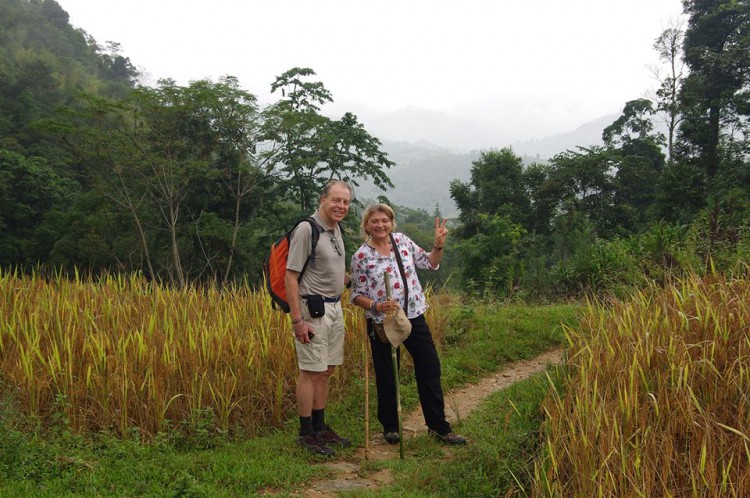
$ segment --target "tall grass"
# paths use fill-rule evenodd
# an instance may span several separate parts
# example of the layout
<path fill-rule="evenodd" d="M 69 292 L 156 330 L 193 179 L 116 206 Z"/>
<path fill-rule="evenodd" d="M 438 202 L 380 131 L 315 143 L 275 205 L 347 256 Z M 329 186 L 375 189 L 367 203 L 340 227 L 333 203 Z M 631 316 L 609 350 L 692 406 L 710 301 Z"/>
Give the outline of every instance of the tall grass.
<path fill-rule="evenodd" d="M 534 496 L 750 496 L 750 281 L 713 276 L 701 277 L 687 277 L 663 288 L 646 288 L 627 301 L 606 304 L 591 302 L 579 329 L 568 329 L 569 353 L 564 388 L 554 390 L 545 404 L 544 451 L 535 467 Z"/>
<path fill-rule="evenodd" d="M 97 279 L 49 279 L 12 272 L 0 272 L 0 374 L 3 385 L 12 387 L 22 411 L 44 424 L 63 416 L 74 430 L 130 434 L 135 430 L 146 438 L 169 426 L 194 419 L 199 413 L 210 417 L 212 425 L 221 430 L 235 429 L 251 433 L 280 424 L 291 415 L 294 405 L 294 387 L 298 372 L 288 315 L 272 309 L 267 293 L 242 286 L 230 289 L 206 288 L 172 289 L 155 285 L 135 276 L 107 275 Z M 345 304 L 347 343 L 345 364 L 332 379 L 332 396 L 344 389 L 361 373 L 364 322 L 362 312 Z"/>

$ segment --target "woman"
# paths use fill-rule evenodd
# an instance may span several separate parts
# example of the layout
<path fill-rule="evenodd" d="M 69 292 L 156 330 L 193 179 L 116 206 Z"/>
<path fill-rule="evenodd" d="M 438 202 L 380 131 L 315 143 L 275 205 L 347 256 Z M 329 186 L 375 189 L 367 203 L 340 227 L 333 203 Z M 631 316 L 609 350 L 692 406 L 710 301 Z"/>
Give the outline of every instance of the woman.
<path fill-rule="evenodd" d="M 397 405 L 395 384 L 390 344 L 382 342 L 375 332 L 375 324 L 382 324 L 386 313 L 395 310 L 399 305 L 403 307 L 412 325 L 411 335 L 402 343 L 413 357 L 415 374 L 420 402 L 429 434 L 441 442 L 454 445 L 466 445 L 466 439 L 453 433 L 450 424 L 445 417 L 444 398 L 440 380 L 441 372 L 440 362 L 429 328 L 423 315 L 428 306 L 415 268 L 438 270 L 447 234 L 446 221 L 436 218 L 434 246 L 428 254 L 403 233 L 392 233 L 396 225 L 393 208 L 383 204 L 374 204 L 365 210 L 361 227 L 366 240 L 353 256 L 351 265 L 352 303 L 366 310 L 368 331 L 375 370 L 378 401 L 378 418 L 383 427 L 384 439 L 390 444 L 399 444 Z M 392 299 L 386 300 L 384 272 L 390 273 Z M 399 252 L 407 282 L 402 278 L 394 250 Z M 404 296 L 408 294 L 408 303 L 404 304 Z"/>

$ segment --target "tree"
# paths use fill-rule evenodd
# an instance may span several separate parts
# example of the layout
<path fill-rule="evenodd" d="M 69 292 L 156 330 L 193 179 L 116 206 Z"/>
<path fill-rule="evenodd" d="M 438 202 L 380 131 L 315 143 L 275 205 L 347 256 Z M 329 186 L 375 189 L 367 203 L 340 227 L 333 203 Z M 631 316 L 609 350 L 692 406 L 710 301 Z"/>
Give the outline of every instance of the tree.
<path fill-rule="evenodd" d="M 524 178 L 523 182 L 526 187 L 531 204 L 528 227 L 530 232 L 545 235 L 549 233 L 551 226 L 551 221 L 556 211 L 558 200 L 554 193 L 548 186 L 548 181 L 551 170 L 550 164 L 533 163 L 526 167 L 523 174 Z"/>
<path fill-rule="evenodd" d="M 504 289 L 511 293 L 519 278 L 523 236 L 528 232 L 526 227 L 531 221 L 531 202 L 522 160 L 509 147 L 498 150 L 482 151 L 479 158 L 472 163 L 470 183 L 453 180 L 450 187 L 450 193 L 460 212 L 456 248 L 461 265 L 463 281 L 477 290 L 496 292 Z"/>
<path fill-rule="evenodd" d="M 236 78 L 228 76 L 215 84 L 205 81 L 198 82 L 193 85 L 201 87 L 206 96 L 208 118 L 212 123 L 217 139 L 213 148 L 213 166 L 218 170 L 219 188 L 217 188 L 219 203 L 206 207 L 213 211 L 218 211 L 219 217 L 231 222 L 231 237 L 228 248 L 222 247 L 224 266 L 222 282 L 228 284 L 238 246 L 238 238 L 243 222 L 247 215 L 248 201 L 264 182 L 268 180 L 257 161 L 256 155 L 261 123 L 255 96 L 239 88 L 239 84 Z M 226 193 L 232 201 L 231 212 L 218 209 L 224 198 Z"/>
<path fill-rule="evenodd" d="M 655 113 L 653 103 L 648 99 L 636 99 L 625 104 L 622 115 L 610 125 L 603 130 L 602 139 L 607 147 L 620 149 L 624 155 L 642 154 L 645 146 L 649 153 L 653 146 L 663 146 L 665 139 L 662 133 L 653 133 L 653 122 L 651 118 Z"/>
<path fill-rule="evenodd" d="M 664 156 L 662 152 L 665 137 L 660 133 L 654 133 L 652 117 L 655 113 L 652 102 L 647 99 L 637 99 L 626 103 L 622 115 L 603 131 L 602 138 L 612 157 L 615 169 L 614 194 L 614 211 L 617 217 L 618 230 L 635 231 L 642 227 L 653 203 L 659 177 L 664 165 Z"/>
<path fill-rule="evenodd" d="M 254 96 L 240 89 L 235 78 L 225 77 L 220 82 L 198 81 L 183 88 L 166 79 L 156 88 L 140 88 L 124 101 L 116 102 L 90 97 L 84 112 L 76 113 L 61 133 L 83 163 L 87 181 L 132 216 L 149 275 L 153 278 L 163 278 L 181 285 L 206 273 L 227 283 L 238 246 L 238 236 L 241 226 L 252 209 L 248 199 L 265 176 L 254 161 L 257 133 L 260 125 Z M 151 249 L 160 252 L 164 246 L 169 250 L 155 259 Z M 163 234 L 168 237 L 163 245 Z"/>
<path fill-rule="evenodd" d="M 59 158 L 60 150 L 47 141 L 47 137 L 34 127 L 37 122 L 52 116 L 56 108 L 71 104 L 82 88 L 93 94 L 124 96 L 132 87 L 137 73 L 127 59 L 106 52 L 97 45 L 94 39 L 68 24 L 68 15 L 55 0 L 5 0 L 0 3 L 0 147 L 19 152 L 27 157 L 36 156 L 48 158 L 53 166 Z"/>
<path fill-rule="evenodd" d="M 605 237 L 614 235 L 616 222 L 613 211 L 615 188 L 616 158 L 613 158 L 611 151 L 601 147 L 579 148 L 579 151 L 566 151 L 552 158 L 547 178 L 542 188 L 544 201 L 547 206 L 553 206 L 555 217 L 560 216 L 568 217 L 572 214 L 578 214 L 595 224 L 597 235 Z"/>
<path fill-rule="evenodd" d="M 49 254 L 51 243 L 45 225 L 51 214 L 64 209 L 74 187 L 71 183 L 58 176 L 45 160 L 38 158 L 27 158 L 17 153 L 0 149 L 0 265 L 6 266 L 19 264 L 24 265 L 35 264 L 45 260 Z"/>
<path fill-rule="evenodd" d="M 374 185 L 383 190 L 393 186 L 384 169 L 392 167 L 395 163 L 389 160 L 386 153 L 380 150 L 382 143 L 376 138 L 370 135 L 358 121 L 356 116 L 347 112 L 338 120 L 329 120 L 325 129 L 326 139 L 321 156 L 321 163 L 327 165 L 327 169 L 320 169 L 321 174 L 328 173 L 327 180 L 336 178 L 351 182 L 355 186 L 359 185 L 358 179 L 372 179 Z"/>
<path fill-rule="evenodd" d="M 530 203 L 524 183 L 522 159 L 514 154 L 510 148 L 504 148 L 500 150 L 483 151 L 478 159 L 472 163 L 471 178 L 469 185 L 454 179 L 450 186 L 451 195 L 459 210 L 463 236 L 468 238 L 476 233 L 479 214 L 485 214 L 507 216 L 512 222 L 524 225 L 528 222 Z"/>
<path fill-rule="evenodd" d="M 741 141 L 747 141 L 748 135 L 747 119 L 750 114 L 750 71 L 750 2 L 734 0 L 683 0 L 684 11 L 689 17 L 684 43 L 684 57 L 690 71 L 684 82 L 678 98 L 685 117 L 679 132 L 683 142 L 682 155 L 693 159 L 704 168 L 709 179 L 713 178 L 719 170 L 723 155 L 722 144 L 732 137 L 732 133 L 739 134 Z"/>
<path fill-rule="evenodd" d="M 475 232 L 470 238 L 463 238 L 458 241 L 455 249 L 459 256 L 461 263 L 463 281 L 471 288 L 493 293 L 505 290 L 508 295 L 512 293 L 520 274 L 522 242 L 523 237 L 526 233 L 525 229 L 519 225 L 511 221 L 507 215 L 489 214 L 483 212 L 478 214 L 475 224 Z"/>
<path fill-rule="evenodd" d="M 340 179 L 357 184 L 357 179 L 372 179 L 379 188 L 393 187 L 383 170 L 394 165 L 381 150 L 382 143 L 366 131 L 353 114 L 347 112 L 338 122 L 320 114 L 320 106 L 333 101 L 332 96 L 321 82 L 306 81 L 316 73 L 308 68 L 292 68 L 277 78 L 272 85 L 272 93 L 280 91 L 283 98 L 265 111 L 264 137 L 270 144 L 264 156 L 270 168 L 274 168 L 281 181 L 282 191 L 290 198 L 297 198 L 302 211 L 312 209 L 323 186 L 329 179 Z"/>
<path fill-rule="evenodd" d="M 668 74 L 662 77 L 657 70 L 653 71 L 660 82 L 660 88 L 656 91 L 657 103 L 657 111 L 661 112 L 666 116 L 668 161 L 672 162 L 674 155 L 674 144 L 679 124 L 682 120 L 678 98 L 684 78 L 683 43 L 684 37 L 684 31 L 681 24 L 674 24 L 662 32 L 655 42 L 654 47 L 658 53 L 660 59 L 668 65 Z"/>

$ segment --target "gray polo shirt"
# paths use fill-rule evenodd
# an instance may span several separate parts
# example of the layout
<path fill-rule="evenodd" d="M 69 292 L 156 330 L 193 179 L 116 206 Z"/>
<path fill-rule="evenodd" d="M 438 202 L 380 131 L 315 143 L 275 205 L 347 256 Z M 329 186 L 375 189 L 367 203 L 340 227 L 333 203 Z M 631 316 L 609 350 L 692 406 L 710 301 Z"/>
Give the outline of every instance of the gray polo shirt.
<path fill-rule="evenodd" d="M 337 224 L 331 228 L 324 222 L 317 209 L 312 216 L 324 230 L 320 233 L 315 256 L 315 261 L 311 260 L 300 283 L 300 295 L 317 294 L 327 297 L 335 297 L 340 296 L 344 289 L 345 259 L 345 250 L 341 232 Z M 310 224 L 306 222 L 298 225 L 291 237 L 287 265 L 287 269 L 299 272 L 301 271 L 310 252 L 312 228 Z M 338 253 L 335 246 L 339 249 Z"/>

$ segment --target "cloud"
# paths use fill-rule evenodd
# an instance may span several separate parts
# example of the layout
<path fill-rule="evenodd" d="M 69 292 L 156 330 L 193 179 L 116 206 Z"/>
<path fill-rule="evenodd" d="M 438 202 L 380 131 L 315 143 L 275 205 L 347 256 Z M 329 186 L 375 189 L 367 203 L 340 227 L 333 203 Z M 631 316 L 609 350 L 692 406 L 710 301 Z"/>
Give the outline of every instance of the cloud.
<path fill-rule="evenodd" d="M 71 16 L 71 22 L 92 34 L 98 41 L 117 40 L 135 65 L 146 70 L 153 78 L 170 77 L 180 83 L 230 74 L 238 77 L 243 87 L 267 100 L 273 78 L 294 66 L 312 67 L 337 101 L 354 102 L 358 108 L 387 112 L 410 106 L 451 113 L 535 136 L 553 131 L 566 131 L 574 124 L 606 114 L 648 91 L 651 72 L 645 67 L 658 59 L 651 46 L 670 18 L 681 13 L 681 0 L 537 0 L 533 2 L 504 2 L 484 0 L 362 0 L 277 0 L 259 3 L 234 0 L 58 0 Z"/>

